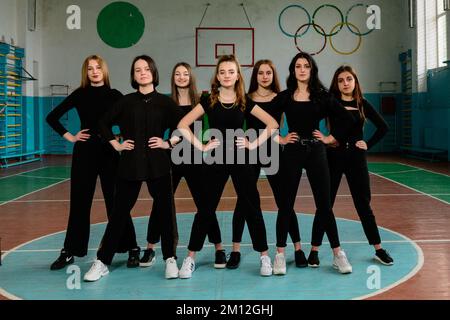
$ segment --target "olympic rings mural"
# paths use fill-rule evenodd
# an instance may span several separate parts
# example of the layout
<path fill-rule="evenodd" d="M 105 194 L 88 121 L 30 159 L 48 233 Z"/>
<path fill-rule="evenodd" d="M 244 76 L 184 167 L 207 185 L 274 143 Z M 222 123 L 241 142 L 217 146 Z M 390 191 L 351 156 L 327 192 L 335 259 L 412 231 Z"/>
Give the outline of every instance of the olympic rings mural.
<path fill-rule="evenodd" d="M 345 17 L 340 9 L 334 5 L 330 4 L 323 4 L 316 9 L 311 17 L 310 13 L 301 5 L 293 4 L 284 8 L 279 15 L 278 21 L 279 27 L 283 34 L 290 38 L 294 38 L 295 47 L 301 52 L 300 43 L 299 39 L 307 33 L 311 29 L 323 37 L 323 43 L 321 47 L 317 52 L 311 53 L 311 55 L 318 55 L 326 48 L 328 40 L 331 47 L 336 53 L 343 55 L 350 55 L 356 52 L 361 46 L 363 36 L 366 36 L 377 29 L 381 29 L 380 8 L 375 5 L 366 5 L 361 3 L 357 3 L 350 7 L 346 12 Z M 282 25 L 282 19 L 286 12 L 295 8 L 301 10 L 307 15 L 308 22 L 303 24 L 297 29 L 295 33 L 290 33 L 285 30 Z M 338 50 L 333 43 L 332 38 L 340 32 L 345 27 L 354 35 L 358 37 L 357 44 L 352 50 L 346 51 Z M 316 14 L 322 9 L 327 7 L 333 9 L 340 15 L 340 21 L 327 34 L 323 27 L 318 24 Z M 366 32 L 361 32 L 357 26 L 349 21 L 349 17 L 351 13 L 356 7 L 367 7 L 366 11 L 372 15 L 368 17 L 366 25 L 370 29 Z"/>

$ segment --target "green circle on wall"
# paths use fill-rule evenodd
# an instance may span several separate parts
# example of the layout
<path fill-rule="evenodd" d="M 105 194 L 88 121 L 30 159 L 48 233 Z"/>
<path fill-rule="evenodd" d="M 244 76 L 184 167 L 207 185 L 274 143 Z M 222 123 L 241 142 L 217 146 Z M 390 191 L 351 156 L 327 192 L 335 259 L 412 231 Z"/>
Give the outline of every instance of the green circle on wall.
<path fill-rule="evenodd" d="M 145 26 L 145 20 L 142 14 L 137 7 L 127 2 L 120 2 L 114 2 L 106 6 L 100 13 L 97 20 L 97 30 L 100 37 L 106 44 L 114 48 L 128 48 L 136 44 L 141 38 L 144 32 Z"/>

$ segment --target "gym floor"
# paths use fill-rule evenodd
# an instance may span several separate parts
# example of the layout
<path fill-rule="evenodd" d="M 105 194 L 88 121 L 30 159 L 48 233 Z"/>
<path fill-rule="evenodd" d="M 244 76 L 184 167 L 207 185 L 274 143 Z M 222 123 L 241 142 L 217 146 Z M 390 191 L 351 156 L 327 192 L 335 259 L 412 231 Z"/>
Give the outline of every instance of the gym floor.
<path fill-rule="evenodd" d="M 0 171 L 0 230 L 2 257 L 0 269 L 0 299 L 63 299 L 67 300 L 90 299 L 200 299 L 213 300 L 230 299 L 301 300 L 308 299 L 345 300 L 349 299 L 394 300 L 450 300 L 450 241 L 448 233 L 450 229 L 450 182 L 448 161 L 434 163 L 389 155 L 369 155 L 369 169 L 371 173 L 372 205 L 380 230 L 384 246 L 396 260 L 394 266 L 384 266 L 372 261 L 373 249 L 367 244 L 345 180 L 341 185 L 334 209 L 343 246 L 355 271 L 349 276 L 339 274 L 331 268 L 331 252 L 326 241 L 320 251 L 321 265 L 319 269 L 297 269 L 293 264 L 293 246 L 287 248 L 288 272 L 284 277 L 261 278 L 258 273 L 259 263 L 246 231 L 243 241 L 243 260 L 238 270 L 214 270 L 212 266 L 214 250 L 208 243 L 197 259 L 198 268 L 191 279 L 170 281 L 164 279 L 162 260 L 159 247 L 157 251 L 157 263 L 149 269 L 129 270 L 124 266 L 127 256 L 117 254 L 110 275 L 93 285 L 82 283 L 80 290 L 68 290 L 67 280 L 71 275 L 65 272 L 50 272 L 49 265 L 57 256 L 62 245 L 68 217 L 70 182 L 70 157 L 62 156 L 45 157 L 42 161 Z M 183 180 L 175 195 L 180 237 L 178 250 L 179 266 L 186 253 L 186 247 L 195 207 L 186 184 Z M 75 260 L 82 274 L 87 271 L 93 259 L 105 226 L 106 214 L 99 183 L 92 208 L 90 251 L 87 257 Z M 304 174 L 298 193 L 296 205 L 305 252 L 309 252 L 310 228 L 315 207 L 307 178 Z M 276 206 L 267 180 L 262 177 L 258 183 L 270 247 L 270 257 L 274 256 Z M 218 216 L 227 253 L 231 251 L 231 219 L 236 200 L 233 186 L 229 180 L 218 209 Z M 152 200 L 143 187 L 133 213 L 139 244 L 144 247 L 147 222 Z M 143 279 L 151 279 L 154 290 L 150 293 L 142 287 Z M 46 284 L 45 290 L 33 284 L 44 279 Z M 379 283 L 374 277 L 378 271 L 380 276 Z"/>

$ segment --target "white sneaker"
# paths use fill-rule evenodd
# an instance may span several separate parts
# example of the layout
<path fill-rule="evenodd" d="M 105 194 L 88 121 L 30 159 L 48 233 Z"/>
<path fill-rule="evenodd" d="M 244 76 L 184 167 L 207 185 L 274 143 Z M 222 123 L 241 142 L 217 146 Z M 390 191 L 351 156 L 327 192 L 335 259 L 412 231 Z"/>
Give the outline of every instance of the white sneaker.
<path fill-rule="evenodd" d="M 184 260 L 181 268 L 179 272 L 179 277 L 182 279 L 188 279 L 192 277 L 192 274 L 195 270 L 195 262 L 193 258 L 189 256 L 184 259 Z"/>
<path fill-rule="evenodd" d="M 89 282 L 93 282 L 99 280 L 100 278 L 109 274 L 109 271 L 106 265 L 102 263 L 102 261 L 98 260 L 95 260 L 89 271 L 85 274 L 84 279 L 84 281 Z"/>
<path fill-rule="evenodd" d="M 276 275 L 285 275 L 286 273 L 286 262 L 285 257 L 283 253 L 277 253 L 274 260 L 273 274 Z"/>
<path fill-rule="evenodd" d="M 174 257 L 171 257 L 166 260 L 165 278 L 168 279 L 173 279 L 178 278 L 179 274 L 179 271 L 176 260 Z"/>
<path fill-rule="evenodd" d="M 261 266 L 260 269 L 260 275 L 263 276 L 271 276 L 272 274 L 272 266 L 271 261 L 269 256 L 265 255 L 260 257 Z"/>
<path fill-rule="evenodd" d="M 335 257 L 334 255 L 333 266 L 333 267 L 339 271 L 340 273 L 345 274 L 352 273 L 352 267 L 348 260 L 344 251 L 342 249 Z"/>

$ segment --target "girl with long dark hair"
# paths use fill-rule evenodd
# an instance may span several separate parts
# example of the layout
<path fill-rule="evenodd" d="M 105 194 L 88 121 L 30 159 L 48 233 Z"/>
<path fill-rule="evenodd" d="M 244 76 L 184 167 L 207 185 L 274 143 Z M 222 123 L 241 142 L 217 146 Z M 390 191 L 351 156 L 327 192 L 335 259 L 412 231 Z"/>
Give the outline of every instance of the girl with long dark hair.
<path fill-rule="evenodd" d="M 334 205 L 338 189 L 343 175 L 345 174 L 354 204 L 369 244 L 374 246 L 375 252 L 374 259 L 385 265 L 392 265 L 394 261 L 387 251 L 382 248 L 380 236 L 374 214 L 370 205 L 371 194 L 370 187 L 370 181 L 367 163 L 367 151 L 383 138 L 388 130 L 388 126 L 382 117 L 363 96 L 360 84 L 356 73 L 351 66 L 345 65 L 338 68 L 334 74 L 329 91 L 339 98 L 340 103 L 347 109 L 354 119 L 354 124 L 344 139 L 332 147 L 327 149 L 331 183 L 331 203 Z M 375 124 L 376 130 L 366 142 L 363 138 L 364 126 L 367 120 Z M 329 119 L 329 128 L 341 127 L 341 123 L 335 119 Z M 326 137 L 322 134 L 317 133 L 317 138 L 321 140 Z M 318 258 L 315 263 L 319 264 Z"/>
<path fill-rule="evenodd" d="M 341 250 L 335 218 L 331 208 L 330 193 L 330 181 L 325 144 L 333 143 L 342 140 L 351 123 L 351 118 L 347 112 L 326 90 L 319 79 L 317 65 L 311 55 L 301 52 L 296 55 L 292 60 L 289 67 L 289 76 L 287 80 L 287 89 L 277 96 L 277 100 L 285 114 L 288 124 L 289 132 L 294 134 L 295 140 L 285 145 L 281 158 L 280 175 L 281 183 L 281 191 L 284 198 L 281 202 L 277 219 L 277 252 L 274 263 L 274 274 L 282 275 L 286 274 L 286 267 L 285 250 L 288 231 L 291 227 L 292 215 L 297 196 L 297 192 L 303 169 L 305 169 L 312 191 L 317 209 L 313 223 L 311 244 L 316 253 L 322 243 L 323 231 L 327 234 L 334 255 L 333 266 L 342 273 L 352 273 L 352 268 L 343 250 Z M 338 119 L 344 125 L 332 129 L 331 135 L 320 141 L 313 135 L 319 130 L 319 122 L 326 117 Z M 299 240 L 295 245 L 295 259 L 297 267 L 306 267 L 308 264 Z"/>

